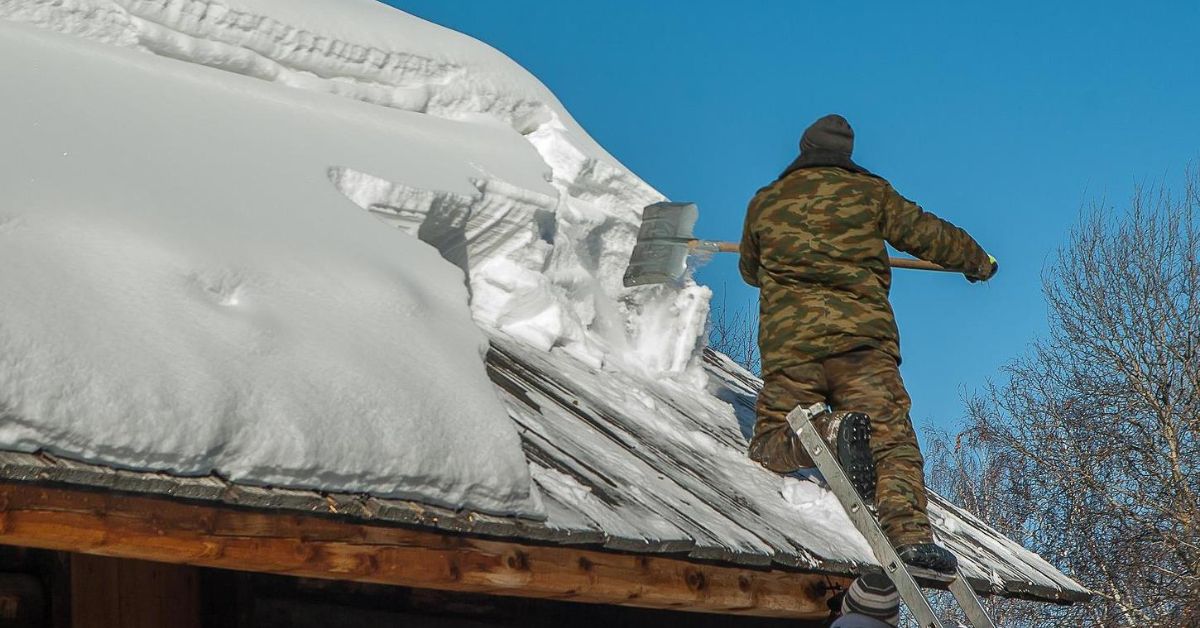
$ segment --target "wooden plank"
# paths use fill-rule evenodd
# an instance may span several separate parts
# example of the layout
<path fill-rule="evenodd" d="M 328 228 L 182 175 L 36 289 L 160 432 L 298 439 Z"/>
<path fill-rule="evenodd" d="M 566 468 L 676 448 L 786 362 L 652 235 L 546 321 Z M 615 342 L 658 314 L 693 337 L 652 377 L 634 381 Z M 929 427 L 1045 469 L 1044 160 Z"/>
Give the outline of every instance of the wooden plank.
<path fill-rule="evenodd" d="M 543 463 L 575 478 L 600 498 L 594 504 L 599 510 L 586 513 L 612 537 L 610 544 L 629 539 L 641 544 L 687 543 L 693 555 L 711 548 L 707 558 L 765 566 L 771 564 L 771 548 L 757 533 L 737 525 L 720 525 L 718 530 L 710 529 L 709 522 L 727 522 L 731 514 L 706 503 L 680 475 L 690 475 L 658 452 L 655 434 L 638 433 L 635 419 L 625 423 L 616 420 L 620 412 L 606 407 L 603 400 L 570 390 L 571 370 L 581 368 L 576 364 L 528 363 L 494 338 L 487 365 L 492 379 L 508 382 L 510 396 L 514 388 L 522 390 L 527 405 L 539 411 L 523 413 L 509 401 L 510 415 L 519 426 L 528 453 L 531 446 L 540 451 Z M 574 372 L 575 379 L 586 378 L 585 374 Z"/>
<path fill-rule="evenodd" d="M 198 573 L 196 568 L 190 566 L 77 554 L 71 554 L 71 574 L 72 628 L 156 628 L 167 626 L 174 628 L 200 628 Z"/>
<path fill-rule="evenodd" d="M 91 560 L 77 559 L 73 557 L 71 563 L 71 606 L 72 628 L 102 628 L 110 626 L 121 626 L 118 593 L 118 584 L 117 561 L 98 558 Z"/>
<path fill-rule="evenodd" d="M 16 483 L 0 483 L 0 543 L 101 555 L 249 571 L 437 589 L 655 608 L 820 620 L 828 615 L 827 599 L 850 582 L 845 578 L 772 570 L 757 570 L 698 564 L 676 559 L 552 546 L 526 545 L 398 527 L 356 524 L 325 517 L 236 509 L 136 496 Z"/>

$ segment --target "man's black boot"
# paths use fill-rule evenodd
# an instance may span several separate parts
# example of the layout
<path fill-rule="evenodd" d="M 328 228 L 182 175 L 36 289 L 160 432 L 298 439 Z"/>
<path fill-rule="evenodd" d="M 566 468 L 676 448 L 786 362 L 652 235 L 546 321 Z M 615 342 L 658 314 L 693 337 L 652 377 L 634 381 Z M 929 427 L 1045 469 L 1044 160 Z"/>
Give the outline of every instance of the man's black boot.
<path fill-rule="evenodd" d="M 954 575 L 957 570 L 957 558 L 948 550 L 934 543 L 930 542 L 904 545 L 896 548 L 897 553 L 902 561 L 909 566 L 925 569 L 947 575 Z"/>
<path fill-rule="evenodd" d="M 831 420 L 830 430 L 838 461 L 866 505 L 873 505 L 876 487 L 876 471 L 874 457 L 870 447 L 871 421 L 868 415 L 858 412 L 843 412 L 835 415 Z"/>

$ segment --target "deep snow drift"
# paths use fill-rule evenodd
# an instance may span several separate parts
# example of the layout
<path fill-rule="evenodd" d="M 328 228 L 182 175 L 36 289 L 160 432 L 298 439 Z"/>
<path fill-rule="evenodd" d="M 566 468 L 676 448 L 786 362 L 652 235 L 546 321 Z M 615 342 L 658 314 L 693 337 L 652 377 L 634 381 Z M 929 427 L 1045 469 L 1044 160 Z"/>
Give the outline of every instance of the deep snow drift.
<path fill-rule="evenodd" d="M 541 347 L 561 349 L 593 365 L 701 381 L 697 358 L 704 331 L 709 291 L 690 282 L 682 286 L 623 289 L 621 282 L 644 206 L 663 198 L 594 143 L 539 81 L 499 52 L 474 39 L 410 16 L 373 0 L 21 0 L 0 0 L 0 16 L 312 91 L 323 92 L 387 107 L 510 129 L 535 148 L 544 163 L 541 172 L 554 187 L 547 193 L 479 172 L 475 178 L 494 191 L 510 184 L 506 192 L 445 199 L 448 188 L 428 188 L 345 163 L 357 176 L 336 179 L 346 193 L 363 207 L 377 206 L 402 215 L 423 212 L 421 219 L 436 223 L 471 222 L 480 233 L 492 222 L 510 220 L 507 238 L 483 234 L 485 245 L 467 238 L 466 251 L 448 254 L 468 264 L 472 309 L 480 323 Z M 447 203 L 428 204 L 429 197 L 441 194 Z"/>
<path fill-rule="evenodd" d="M 560 352 L 591 367 L 669 383 L 703 395 L 699 361 L 709 292 L 693 283 L 626 290 L 620 284 L 643 206 L 663 198 L 592 141 L 543 85 L 509 59 L 478 41 L 367 0 L 0 0 L 0 65 L 14 94 L 0 123 L 6 147 L 0 191 L 0 447 L 51 451 L 112 465 L 200 474 L 214 471 L 243 482 L 358 491 L 537 517 L 542 511 L 513 427 L 496 400 L 480 363 L 487 333 L 508 335 L 534 350 Z M 386 227 L 388 223 L 435 246 L 438 251 Z"/>
<path fill-rule="evenodd" d="M 541 165 L 536 153 L 504 132 L 300 92 L 221 72 L 0 22 L 0 66 L 6 79 L 24 90 L 6 102 L 0 129 L 7 150 L 0 157 L 0 379 L 0 443 L 7 448 L 53 451 L 115 465 L 208 474 L 212 469 L 239 481 L 362 491 L 536 517 L 541 511 L 515 431 L 480 362 L 487 340 L 471 319 L 462 274 L 428 246 L 388 229 L 346 200 L 327 180 L 328 163 L 367 163 L 377 171 L 440 188 L 465 190 L 473 161 L 523 185 L 550 187 L 528 173 Z"/>

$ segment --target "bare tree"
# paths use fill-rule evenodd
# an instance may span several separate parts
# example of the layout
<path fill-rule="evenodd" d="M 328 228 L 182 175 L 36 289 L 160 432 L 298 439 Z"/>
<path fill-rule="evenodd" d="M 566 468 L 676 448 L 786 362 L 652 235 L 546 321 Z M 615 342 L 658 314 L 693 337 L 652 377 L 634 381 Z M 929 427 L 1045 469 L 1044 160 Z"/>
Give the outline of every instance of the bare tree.
<path fill-rule="evenodd" d="M 741 307 L 734 309 L 730 308 L 727 303 L 728 290 L 723 286 L 720 298 L 710 309 L 709 324 L 709 347 L 721 352 L 752 373 L 758 374 L 761 366 L 757 337 L 758 305 L 756 301 L 750 299 Z"/>
<path fill-rule="evenodd" d="M 980 431 L 968 429 L 955 434 L 927 427 L 925 452 L 929 488 L 970 510 L 1006 536 L 1046 557 L 1063 568 L 1057 559 L 1062 553 L 1055 548 L 1039 546 L 1027 526 L 1035 509 L 1041 507 L 1030 498 L 1032 493 L 1024 481 L 1024 467 L 1012 453 L 979 439 Z M 997 625 L 1003 627 L 1040 628 L 1046 626 L 1082 626 L 1080 609 L 1051 606 L 1038 602 L 992 597 L 984 600 L 984 606 Z M 966 619 L 958 605 L 948 593 L 938 593 L 931 600 L 940 617 L 965 623 Z"/>
<path fill-rule="evenodd" d="M 1183 626 L 1200 615 L 1200 443 L 1200 173 L 1190 171 L 1183 195 L 1138 190 L 1124 214 L 1096 206 L 1086 213 L 1042 281 L 1050 313 L 1050 334 L 1005 368 L 1005 380 L 968 400 L 966 428 L 954 437 L 935 434 L 929 451 L 931 486 L 972 509 L 1093 589 L 1097 599 L 1090 605 L 1065 609 L 1011 606 L 1011 625 Z"/>

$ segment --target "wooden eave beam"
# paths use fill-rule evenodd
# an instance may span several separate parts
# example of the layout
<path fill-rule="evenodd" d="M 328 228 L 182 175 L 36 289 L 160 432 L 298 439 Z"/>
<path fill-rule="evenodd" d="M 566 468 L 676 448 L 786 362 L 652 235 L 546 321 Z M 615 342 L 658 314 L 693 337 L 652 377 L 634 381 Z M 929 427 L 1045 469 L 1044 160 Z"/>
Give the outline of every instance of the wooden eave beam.
<path fill-rule="evenodd" d="M 844 578 L 775 570 L 759 570 L 695 563 L 670 557 L 507 542 L 394 526 L 375 525 L 281 511 L 255 510 L 57 486 L 0 482 L 0 544 L 283 575 L 387 584 L 419 588 L 690 611 L 817 620 L 829 617 L 827 599 L 850 583 Z"/>

